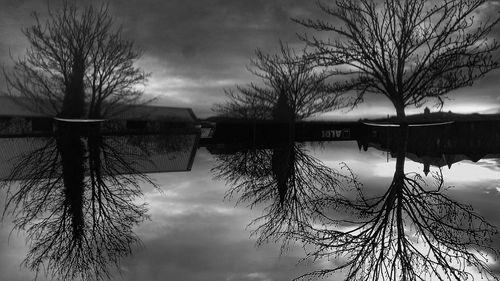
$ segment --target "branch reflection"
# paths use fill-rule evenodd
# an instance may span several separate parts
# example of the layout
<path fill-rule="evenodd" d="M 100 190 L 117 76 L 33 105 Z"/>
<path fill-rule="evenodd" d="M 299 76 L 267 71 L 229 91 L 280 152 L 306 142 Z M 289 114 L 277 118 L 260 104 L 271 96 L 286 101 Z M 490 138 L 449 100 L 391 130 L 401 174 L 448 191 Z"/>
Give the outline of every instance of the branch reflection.
<path fill-rule="evenodd" d="M 473 210 L 471 206 L 458 202 L 447 196 L 443 176 L 441 171 L 432 174 L 431 180 L 425 180 L 420 174 L 404 170 L 408 139 L 408 128 L 402 127 L 394 139 L 392 145 L 396 154 L 396 165 L 393 178 L 388 188 L 382 195 L 374 196 L 367 194 L 369 188 L 361 190 L 357 199 L 352 201 L 349 219 L 340 219 L 336 216 L 323 216 L 321 227 L 311 227 L 305 231 L 298 233 L 298 238 L 303 240 L 314 249 L 308 253 L 308 257 L 317 260 L 336 258 L 340 261 L 336 266 L 307 274 L 301 277 L 324 277 L 343 270 L 346 275 L 345 280 L 429 280 L 433 278 L 440 280 L 465 280 L 472 277 L 471 269 L 478 270 L 482 276 L 491 279 L 497 279 L 488 264 L 488 255 L 496 255 L 498 251 L 491 246 L 492 240 L 498 233 L 496 228 Z"/>
<path fill-rule="evenodd" d="M 178 142 L 183 136 L 173 137 L 168 141 L 169 136 L 105 136 L 100 133 L 99 124 L 84 126 L 59 122 L 56 136 L 47 138 L 21 139 L 16 140 L 19 146 L 30 146 L 35 148 L 18 157 L 7 178 L 3 183 L 7 190 L 7 202 L 4 213 L 14 217 L 14 229 L 27 232 L 29 251 L 22 264 L 37 273 L 43 272 L 52 278 L 63 280 L 99 280 L 111 278 L 111 267 L 117 266 L 121 257 L 131 254 L 134 245 L 140 244 L 139 238 L 133 233 L 133 228 L 148 217 L 146 205 L 136 202 L 142 194 L 142 184 L 156 185 L 145 172 L 149 170 L 154 171 L 158 169 L 150 158 L 151 154 L 166 156 L 170 151 L 174 153 L 184 150 L 189 154 L 191 147 L 179 148 L 180 143 L 186 146 L 195 144 L 191 142 Z M 175 144 L 172 148 L 169 144 Z"/>
<path fill-rule="evenodd" d="M 313 224 L 315 217 L 320 216 L 323 206 L 335 204 L 339 206 L 350 202 L 342 196 L 340 191 L 350 188 L 358 183 L 346 164 L 342 163 L 342 171 L 330 168 L 314 157 L 308 154 L 304 144 L 289 141 L 282 143 L 277 143 L 267 148 L 256 148 L 246 147 L 230 154 L 221 154 L 216 157 L 217 164 L 212 170 L 216 177 L 226 181 L 230 188 L 227 193 L 226 197 L 239 196 L 238 203 L 248 203 L 249 207 L 254 207 L 260 205 L 265 206 L 262 215 L 249 224 L 256 227 L 253 233 L 257 238 L 258 245 L 268 242 L 277 242 L 282 240 L 283 249 L 285 249 L 295 233 L 305 231 L 305 227 Z"/>

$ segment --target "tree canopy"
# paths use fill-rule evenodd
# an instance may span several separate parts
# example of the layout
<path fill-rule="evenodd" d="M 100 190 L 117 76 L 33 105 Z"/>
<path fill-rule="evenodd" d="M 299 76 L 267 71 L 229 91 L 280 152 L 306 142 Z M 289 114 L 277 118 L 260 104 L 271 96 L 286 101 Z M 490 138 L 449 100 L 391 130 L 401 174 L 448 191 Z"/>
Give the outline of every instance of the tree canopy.
<path fill-rule="evenodd" d="M 148 74 L 135 66 L 134 62 L 140 57 L 141 53 L 135 49 L 133 42 L 123 38 L 121 29 L 114 27 L 113 20 L 107 6 L 79 8 L 64 1 L 61 9 L 53 11 L 49 9 L 48 17 L 43 23 L 37 13 L 34 12 L 35 24 L 22 30 L 30 45 L 24 58 L 16 58 L 14 67 L 11 71 L 3 70 L 7 83 L 7 92 L 10 96 L 25 97 L 25 105 L 37 111 L 69 118 L 78 118 L 87 117 L 94 118 L 109 115 L 116 104 L 133 104 L 139 102 L 143 93 L 138 87 L 146 82 Z"/>
<path fill-rule="evenodd" d="M 328 35 L 320 38 L 305 35 L 301 38 L 316 49 L 311 57 L 320 65 L 333 68 L 332 74 L 343 75 L 339 83 L 344 92 L 355 90 L 357 94 L 357 101 L 362 101 L 366 92 L 384 95 L 392 102 L 400 119 L 405 117 L 405 108 L 410 105 L 419 106 L 432 98 L 442 106 L 445 95 L 456 89 L 466 86 L 470 86 L 473 82 L 498 66 L 498 58 L 493 56 L 500 45 L 488 36 L 499 20 L 498 14 L 488 18 L 477 19 L 479 10 L 489 2 L 485 0 L 442 0 L 438 1 L 422 0 L 386 0 L 382 1 L 368 0 L 353 1 L 345 0 L 337 0 L 335 6 L 319 3 L 320 8 L 332 20 L 322 19 L 296 19 L 300 24 Z"/>
<path fill-rule="evenodd" d="M 280 43 L 280 50 L 278 54 L 268 54 L 260 50 L 256 50 L 256 56 L 251 62 L 250 72 L 261 79 L 261 83 L 252 83 L 246 86 L 237 86 L 237 91 L 225 91 L 229 99 L 225 104 L 217 105 L 215 111 L 223 115 L 230 117 L 253 119 L 279 119 L 298 120 L 342 106 L 343 100 L 326 82 L 329 77 L 327 72 L 316 67 L 313 61 L 306 59 L 306 53 L 299 54 L 287 45 Z"/>

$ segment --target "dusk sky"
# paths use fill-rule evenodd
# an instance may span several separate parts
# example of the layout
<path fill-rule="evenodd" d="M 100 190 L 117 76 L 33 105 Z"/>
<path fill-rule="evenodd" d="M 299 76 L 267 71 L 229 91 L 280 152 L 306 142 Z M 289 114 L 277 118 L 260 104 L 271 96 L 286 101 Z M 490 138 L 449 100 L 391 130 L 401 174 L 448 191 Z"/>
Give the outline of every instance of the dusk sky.
<path fill-rule="evenodd" d="M 256 47 L 273 54 L 276 50 L 280 40 L 299 50 L 305 45 L 295 35 L 312 32 L 292 21 L 291 17 L 300 19 L 324 17 L 314 1 L 294 0 L 258 0 L 254 1 L 238 0 L 189 1 L 183 0 L 153 0 L 135 1 L 111 0 L 110 11 L 117 25 L 122 25 L 125 37 L 132 40 L 144 53 L 138 64 L 145 71 L 152 74 L 145 89 L 147 95 L 158 97 L 158 105 L 192 107 L 198 116 L 205 117 L 211 114 L 210 110 L 213 105 L 224 100 L 224 90 L 253 81 L 258 82 L 246 69 Z M 20 30 L 35 23 L 31 13 L 36 10 L 42 17 L 47 15 L 47 3 L 56 8 L 62 1 L 14 0 L 0 0 L 0 64 L 8 69 L 12 64 L 9 54 L 14 57 L 23 56 L 28 45 Z M 500 71 L 491 73 L 472 87 L 462 89 L 450 95 L 451 100 L 447 101 L 443 110 L 459 112 L 497 113 L 500 108 L 497 82 L 500 77 Z M 342 111 L 326 114 L 326 118 L 347 117 L 357 118 L 365 116 L 394 114 L 392 107 L 383 97 L 376 96 L 367 98 L 364 104 L 349 112 Z M 477 19 L 484 17 L 486 13 L 494 14 L 500 12 L 500 1 L 491 1 L 480 10 Z M 500 27 L 494 31 L 493 36 L 500 37 Z M 0 81 L 1 91 L 5 90 L 3 77 Z M 101 1 L 93 1 L 97 6 Z M 415 111 L 421 112 L 422 108 Z"/>

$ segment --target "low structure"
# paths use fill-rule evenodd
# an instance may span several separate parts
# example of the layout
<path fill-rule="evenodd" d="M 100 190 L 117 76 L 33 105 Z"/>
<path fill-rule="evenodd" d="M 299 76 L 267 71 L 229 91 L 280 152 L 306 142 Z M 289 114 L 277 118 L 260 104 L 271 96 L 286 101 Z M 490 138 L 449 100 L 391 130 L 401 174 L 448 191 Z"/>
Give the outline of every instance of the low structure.
<path fill-rule="evenodd" d="M 199 121 L 193 112 L 190 108 L 182 108 L 147 105 L 118 105 L 108 115 L 102 127 L 103 132 L 112 133 L 157 133 L 168 130 L 175 129 L 200 129 Z M 42 111 L 36 110 L 36 105 L 28 106 L 31 102 L 24 98 L 17 98 L 5 96 L 0 96 L 0 137 L 51 135 L 57 126 L 57 122 L 53 118 L 56 114 L 41 113 Z"/>

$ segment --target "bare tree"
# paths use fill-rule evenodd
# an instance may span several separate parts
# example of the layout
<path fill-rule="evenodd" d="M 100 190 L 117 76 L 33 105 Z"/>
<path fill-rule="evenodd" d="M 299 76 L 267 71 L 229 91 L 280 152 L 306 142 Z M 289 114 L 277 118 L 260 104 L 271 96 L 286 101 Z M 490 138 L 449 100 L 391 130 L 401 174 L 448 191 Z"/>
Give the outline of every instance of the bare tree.
<path fill-rule="evenodd" d="M 330 33 L 331 37 L 326 39 L 305 36 L 301 38 L 316 49 L 313 56 L 321 66 L 332 67 L 332 73 L 346 77 L 344 81 L 339 82 L 340 88 L 347 92 L 354 89 L 357 93 L 357 102 L 361 101 L 366 93 L 380 94 L 388 98 L 396 109 L 398 118 L 405 119 L 405 108 L 410 105 L 419 106 L 430 99 L 435 99 L 441 107 L 444 97 L 453 90 L 470 85 L 476 80 L 492 70 L 498 68 L 498 59 L 492 56 L 499 46 L 496 41 L 488 37 L 492 29 L 499 21 L 498 12 L 491 18 L 485 18 L 478 22 L 475 18 L 481 6 L 488 4 L 488 0 L 441 0 L 437 1 L 423 0 L 386 0 L 382 1 L 368 0 L 353 1 L 345 0 L 338 0 L 335 7 L 319 3 L 320 8 L 334 21 L 320 20 L 295 20 L 301 24 L 317 31 Z"/>
<path fill-rule="evenodd" d="M 307 59 L 305 54 L 298 54 L 288 46 L 280 42 L 280 53 L 273 55 L 267 54 L 260 50 L 256 50 L 256 58 L 251 61 L 252 65 L 249 71 L 262 80 L 262 83 L 252 83 L 247 86 L 237 86 L 237 91 L 226 90 L 229 100 L 225 104 L 217 105 L 213 110 L 228 117 L 252 119 L 269 119 L 298 120 L 326 111 L 340 107 L 344 100 L 325 83 L 329 76 L 327 72 L 315 67 L 313 61 Z"/>
<path fill-rule="evenodd" d="M 132 42 L 123 38 L 121 28 L 113 28 L 113 21 L 106 4 L 97 9 L 91 6 L 81 10 L 65 1 L 61 9 L 56 11 L 49 10 L 48 18 L 45 23 L 41 22 L 38 15 L 34 13 L 36 24 L 23 30 L 30 44 L 25 57 L 17 59 L 12 71 L 3 70 L 7 83 L 7 93 L 11 96 L 28 98 L 26 99 L 16 99 L 32 109 L 59 116 L 75 118 L 89 117 L 98 118 L 111 113 L 117 104 L 134 104 L 140 101 L 143 92 L 137 87 L 146 82 L 148 75 L 133 65 L 141 53 L 135 50 Z"/>
<path fill-rule="evenodd" d="M 350 204 L 350 219 L 339 219 L 330 215 L 323 218 L 323 226 L 310 228 L 305 232 L 297 235 L 313 248 L 307 255 L 316 260 L 327 258 L 341 258 L 335 267 L 322 269 L 302 276 L 302 278 L 323 277 L 345 270 L 346 274 L 345 280 L 456 280 L 467 280 L 472 277 L 471 269 L 475 269 L 488 280 L 499 280 L 488 264 L 488 255 L 497 255 L 497 250 L 491 246 L 493 238 L 498 235 L 497 229 L 473 210 L 471 206 L 457 202 L 447 196 L 442 173 L 434 173 L 432 182 L 427 182 L 418 173 L 404 173 L 405 154 L 405 139 L 399 145 L 394 176 L 387 190 L 380 196 L 365 197 L 361 191 L 359 198 Z"/>

